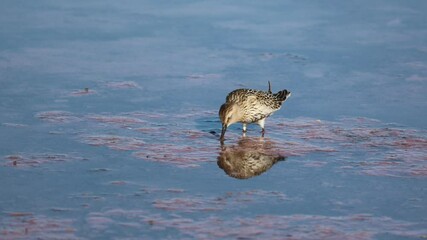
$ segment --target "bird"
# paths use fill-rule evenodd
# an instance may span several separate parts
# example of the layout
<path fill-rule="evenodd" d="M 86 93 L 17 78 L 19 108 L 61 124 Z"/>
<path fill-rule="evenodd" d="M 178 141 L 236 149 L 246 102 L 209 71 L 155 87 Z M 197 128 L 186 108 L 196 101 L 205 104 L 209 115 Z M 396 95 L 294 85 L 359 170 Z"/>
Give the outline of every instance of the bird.
<path fill-rule="evenodd" d="M 291 96 L 291 92 L 285 89 L 273 94 L 271 90 L 271 85 L 269 81 L 269 87 L 268 91 L 249 89 L 237 89 L 231 92 L 227 95 L 225 103 L 220 106 L 219 115 L 222 125 L 222 129 L 220 139 L 220 141 L 224 141 L 224 136 L 227 129 L 232 123 L 241 122 L 243 125 L 243 133 L 246 133 L 247 124 L 256 123 L 262 128 L 262 136 L 264 136 L 265 130 L 264 126 L 265 124 L 265 119 L 281 108 L 282 104 Z"/>

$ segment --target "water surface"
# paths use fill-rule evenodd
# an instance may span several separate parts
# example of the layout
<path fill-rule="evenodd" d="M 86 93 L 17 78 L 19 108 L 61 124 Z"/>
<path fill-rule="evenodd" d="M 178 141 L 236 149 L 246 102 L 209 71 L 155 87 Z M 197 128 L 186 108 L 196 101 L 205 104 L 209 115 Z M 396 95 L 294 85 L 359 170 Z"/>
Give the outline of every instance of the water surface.
<path fill-rule="evenodd" d="M 426 237 L 427 115 L 427 34 L 426 3 L 419 1 L 296 2 L 284 1 L 235 1 L 182 1 L 178 3 L 133 1 L 118 2 L 114 1 L 63 3 L 45 0 L 35 3 L 24 1 L 2 1 L 0 15 L 0 239 L 148 239 L 202 238 L 335 239 L 418 239 Z M 293 93 L 283 108 L 266 121 L 266 136 L 261 139 L 259 126 L 250 126 L 245 138 L 238 123 L 228 129 L 224 146 L 218 140 L 220 125 L 217 112 L 227 93 L 237 88 L 268 89 L 267 80 L 272 82 L 273 92 L 287 88 Z"/>

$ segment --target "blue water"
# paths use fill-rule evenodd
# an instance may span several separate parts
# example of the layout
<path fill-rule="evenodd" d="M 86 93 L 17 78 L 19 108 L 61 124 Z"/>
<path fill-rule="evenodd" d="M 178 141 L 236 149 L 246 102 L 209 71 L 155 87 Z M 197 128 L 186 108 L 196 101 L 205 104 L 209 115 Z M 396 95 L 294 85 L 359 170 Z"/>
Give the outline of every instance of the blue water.
<path fill-rule="evenodd" d="M 65 2 L 45 1 L 1 1 L 0 13 L 0 239 L 173 239 L 177 238 L 362 239 L 417 239 L 426 237 L 427 115 L 427 1 L 332 1 L 324 2 L 302 1 L 182 1 L 178 2 L 158 1 L 81 1 Z M 217 112 L 227 93 L 237 88 L 268 89 L 268 81 L 272 82 L 273 91 L 287 89 L 293 92 L 282 108 L 266 121 L 266 137 L 260 140 L 258 126 L 250 126 L 246 138 L 241 136 L 241 125 L 233 125 L 228 131 L 224 147 L 218 141 L 220 126 Z M 219 166 L 218 159 L 226 155 L 229 166 L 251 165 L 250 155 L 269 169 L 244 179 L 236 179 Z M 286 159 L 276 162 L 271 159 L 278 155 Z M 256 145 L 246 146 L 246 139 Z"/>

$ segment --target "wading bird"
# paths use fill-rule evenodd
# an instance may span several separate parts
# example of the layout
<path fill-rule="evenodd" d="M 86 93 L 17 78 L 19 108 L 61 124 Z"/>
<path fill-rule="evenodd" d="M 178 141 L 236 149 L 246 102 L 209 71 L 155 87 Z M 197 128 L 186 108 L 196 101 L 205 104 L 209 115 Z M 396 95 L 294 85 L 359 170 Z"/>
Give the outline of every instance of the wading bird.
<path fill-rule="evenodd" d="M 264 129 L 265 119 L 281 108 L 283 103 L 292 93 L 286 89 L 273 94 L 271 90 L 271 86 L 269 81 L 269 90 L 265 91 L 250 89 L 238 89 L 231 92 L 227 95 L 225 103 L 220 107 L 219 116 L 222 123 L 222 129 L 220 139 L 222 141 L 224 140 L 224 136 L 227 129 L 232 123 L 241 122 L 243 125 L 243 131 L 245 134 L 247 124 L 256 123 L 262 128 L 262 136 L 264 136 L 265 128 Z"/>

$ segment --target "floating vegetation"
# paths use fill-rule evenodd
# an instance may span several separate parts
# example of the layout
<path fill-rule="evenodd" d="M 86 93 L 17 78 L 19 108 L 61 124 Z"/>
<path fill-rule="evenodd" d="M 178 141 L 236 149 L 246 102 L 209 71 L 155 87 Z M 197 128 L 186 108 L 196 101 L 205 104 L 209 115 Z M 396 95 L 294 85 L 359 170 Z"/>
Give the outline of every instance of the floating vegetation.
<path fill-rule="evenodd" d="M 25 124 L 13 123 L 2 123 L 1 125 L 8 127 L 21 128 L 25 128 L 29 126 Z"/>
<path fill-rule="evenodd" d="M 245 207 L 246 204 L 261 202 L 273 202 L 277 201 L 281 202 L 289 200 L 286 195 L 280 192 L 257 190 L 250 190 L 252 191 L 238 192 L 229 192 L 221 196 L 209 197 L 198 196 L 196 197 L 175 197 L 167 199 L 157 199 L 153 201 L 153 207 L 171 212 L 180 212 L 217 211 L 234 208 Z M 174 193 L 181 193 L 179 192 L 171 192 Z"/>
<path fill-rule="evenodd" d="M 335 162 L 341 169 L 345 169 L 369 175 L 402 177 L 419 176 L 427 176 L 427 136 L 426 132 L 421 130 L 398 128 L 372 119 L 360 118 L 347 118 L 339 122 L 318 121 L 310 119 L 299 119 L 289 120 L 277 123 L 275 127 L 286 129 L 289 134 L 294 138 L 299 139 L 312 144 L 323 146 L 330 146 L 335 148 L 334 159 L 344 159 L 346 154 L 352 154 L 362 156 L 357 159 L 351 159 L 351 161 L 345 161 Z"/>
<path fill-rule="evenodd" d="M 141 88 L 138 83 L 137 83 L 133 81 L 119 81 L 115 82 L 111 82 L 107 83 L 107 87 L 111 89 L 139 89 Z"/>
<path fill-rule="evenodd" d="M 80 121 L 81 119 L 78 117 L 69 112 L 65 111 L 43 111 L 45 112 L 40 112 L 35 115 L 38 118 L 44 121 L 52 123 L 67 123 Z"/>
<path fill-rule="evenodd" d="M 112 124 L 116 124 L 122 126 L 126 126 L 144 123 L 145 121 L 142 120 L 137 118 L 124 116 L 112 116 L 94 115 L 88 115 L 90 116 L 86 116 L 91 120 L 94 120 L 98 122 Z"/>
<path fill-rule="evenodd" d="M 81 137 L 83 142 L 94 146 L 105 146 L 110 148 L 114 150 L 128 151 L 141 149 L 141 147 L 145 145 L 145 143 L 142 139 L 131 137 L 126 137 L 114 135 L 84 135 Z"/>
<path fill-rule="evenodd" d="M 76 90 L 70 93 L 70 96 L 75 97 L 77 97 L 89 95 L 97 94 L 97 91 L 93 90 L 90 89 L 86 87 L 87 88 L 85 88 L 81 90 Z"/>
<path fill-rule="evenodd" d="M 425 131 L 412 129 L 399 128 L 390 124 L 385 124 L 376 120 L 364 118 L 346 118 L 339 121 L 324 121 L 305 118 L 290 119 L 276 118 L 270 120 L 265 139 L 259 139 L 258 133 L 250 130 L 245 137 L 241 137 L 239 132 L 235 130 L 231 131 L 223 146 L 219 144 L 215 132 L 217 113 L 213 111 L 189 111 L 183 114 L 170 115 L 161 113 L 132 112 L 118 115 L 90 114 L 80 118 L 69 112 L 61 111 L 49 111 L 36 114 L 38 118 L 51 123 L 65 123 L 86 120 L 88 124 L 100 124 L 95 127 L 95 132 L 80 135 L 81 141 L 94 146 L 105 146 L 114 150 L 134 151 L 133 156 L 139 159 L 175 165 L 181 167 L 198 167 L 201 163 L 218 161 L 218 165 L 229 175 L 238 178 L 247 178 L 258 175 L 270 168 L 273 164 L 285 157 L 300 157 L 315 153 L 322 153 L 332 157 L 330 161 L 337 159 L 346 159 L 349 154 L 358 155 L 358 159 L 352 159 L 348 161 L 335 161 L 336 171 L 352 171 L 358 174 L 401 177 L 416 177 L 427 176 L 427 135 Z M 212 119 L 204 123 L 208 128 L 198 130 L 197 119 Z M 116 126 L 127 129 L 116 134 L 107 134 L 111 128 Z M 323 166 L 326 162 L 308 163 L 303 164 L 308 167 Z M 256 164 L 243 164 L 252 162 L 243 158 L 255 160 Z M 253 159 L 270 159 L 270 161 L 262 161 Z M 174 122 L 179 119 L 178 123 Z"/>
<path fill-rule="evenodd" d="M 413 230 L 416 224 L 397 220 L 387 217 L 377 217 L 367 214 L 359 214 L 340 216 L 306 215 L 302 214 L 290 215 L 260 215 L 253 217 L 244 217 L 228 218 L 217 216 L 195 219 L 175 214 L 165 216 L 157 214 L 151 214 L 145 211 L 137 209 L 132 210 L 112 209 L 104 212 L 91 213 L 88 217 L 89 226 L 100 233 L 106 229 L 114 229 L 124 225 L 132 228 L 143 234 L 157 231 L 161 232 L 167 229 L 175 229 L 181 237 L 189 237 L 197 239 L 250 239 L 254 238 L 281 239 L 346 239 L 357 240 L 372 239 L 381 235 L 390 235 L 400 237 L 420 238 L 425 235 L 427 231 Z M 184 201 L 186 206 L 196 206 L 205 204 L 207 202 L 193 201 Z M 196 207 L 198 211 L 205 211 L 218 210 L 214 207 Z M 177 200 L 172 202 L 182 204 Z"/>
<path fill-rule="evenodd" d="M 53 239 L 64 240 L 81 239 L 76 234 L 76 230 L 73 225 L 73 221 L 69 219 L 54 218 L 30 213 L 23 213 L 13 212 L 0 217 L 0 239 L 8 240 L 23 239 Z"/>
<path fill-rule="evenodd" d="M 76 157 L 68 154 L 48 153 L 36 154 L 30 154 L 24 153 L 22 154 L 8 155 L 4 157 L 6 161 L 5 165 L 20 168 L 36 167 L 42 165 L 46 164 L 55 163 L 75 161 L 81 161 L 86 159 L 80 157 Z"/>

